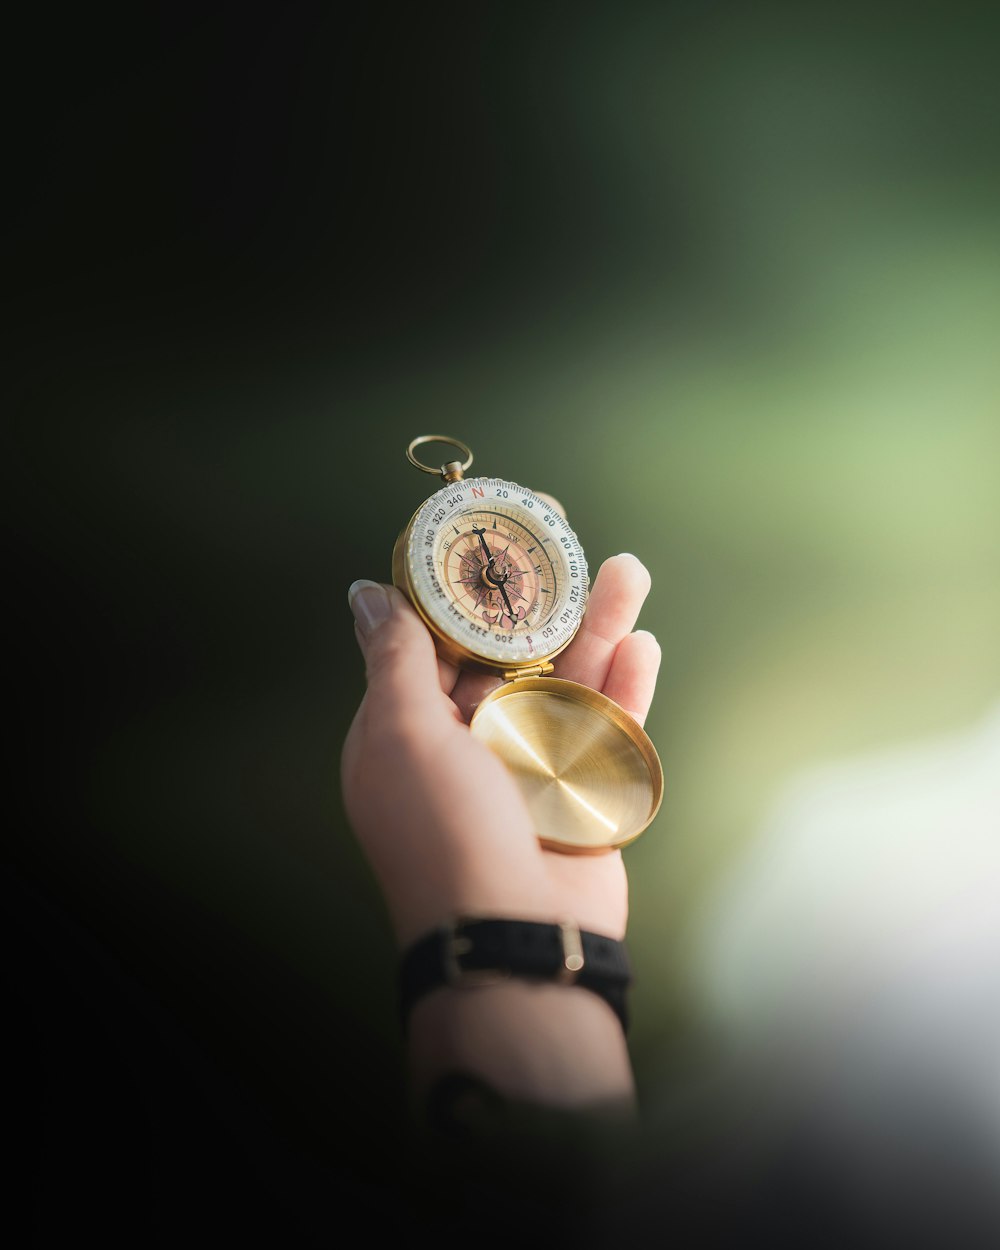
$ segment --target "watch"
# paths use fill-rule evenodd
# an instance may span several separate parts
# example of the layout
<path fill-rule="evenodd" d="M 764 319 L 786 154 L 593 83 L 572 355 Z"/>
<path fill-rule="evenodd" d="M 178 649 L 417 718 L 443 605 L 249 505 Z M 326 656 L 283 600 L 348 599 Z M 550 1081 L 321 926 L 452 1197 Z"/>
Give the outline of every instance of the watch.
<path fill-rule="evenodd" d="M 413 1006 L 432 990 L 444 986 L 466 987 L 491 984 L 515 978 L 585 987 L 599 995 L 612 1007 L 625 1030 L 629 1026 L 625 992 L 633 979 L 626 943 L 610 937 L 581 929 L 572 922 L 551 923 L 492 917 L 462 917 L 429 932 L 410 946 L 402 957 L 399 969 L 399 1011 L 404 1030 Z"/>

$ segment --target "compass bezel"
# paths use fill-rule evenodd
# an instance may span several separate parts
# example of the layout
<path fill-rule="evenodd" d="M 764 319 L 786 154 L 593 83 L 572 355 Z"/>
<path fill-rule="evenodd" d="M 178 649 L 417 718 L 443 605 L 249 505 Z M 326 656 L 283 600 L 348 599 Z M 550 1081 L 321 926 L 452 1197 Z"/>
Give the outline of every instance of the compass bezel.
<path fill-rule="evenodd" d="M 393 557 L 393 582 L 406 594 L 437 641 L 441 655 L 455 663 L 501 673 L 535 668 L 548 662 L 566 648 L 575 637 L 584 616 L 589 590 L 588 566 L 578 536 L 558 509 L 534 492 L 510 480 L 493 477 L 463 477 L 440 488 L 419 506 L 396 542 Z M 493 628 L 473 622 L 440 576 L 439 550 L 448 527 L 457 531 L 455 521 L 474 519 L 478 516 L 507 519 L 534 536 L 554 572 L 553 606 L 527 630 Z"/>

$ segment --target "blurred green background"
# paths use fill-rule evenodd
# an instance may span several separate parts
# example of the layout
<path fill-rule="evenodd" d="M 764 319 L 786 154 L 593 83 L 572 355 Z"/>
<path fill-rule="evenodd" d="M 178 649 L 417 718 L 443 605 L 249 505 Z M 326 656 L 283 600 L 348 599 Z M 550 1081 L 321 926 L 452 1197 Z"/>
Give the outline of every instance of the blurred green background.
<path fill-rule="evenodd" d="M 515 479 L 561 499 L 593 566 L 623 550 L 644 560 L 654 583 L 640 622 L 660 639 L 665 660 L 648 728 L 666 766 L 666 797 L 656 822 L 626 854 L 632 886 L 633 1050 L 640 1087 L 652 1093 L 671 1080 L 671 1057 L 698 1011 L 687 955 L 702 899 L 762 819 L 781 784 L 804 766 L 963 725 L 981 715 L 1000 690 L 1000 227 L 995 10 L 985 4 L 848 6 L 631 4 L 295 7 L 252 17 L 236 5 L 190 15 L 163 7 L 21 34 L 32 83 L 19 96 L 12 145 L 21 168 L 11 233 L 8 510 L 19 560 L 43 590 L 17 600 L 39 654 L 26 709 L 43 708 L 43 783 L 29 794 L 15 872 L 42 979 L 89 1006 L 124 1107 L 144 1106 L 137 1194 L 165 1174 L 220 1195 L 241 1152 L 268 1161 L 257 1203 L 304 1213 L 333 1170 L 374 1191 L 391 1182 L 400 1091 L 390 944 L 379 901 L 341 816 L 338 750 L 364 685 L 345 593 L 355 577 L 387 579 L 394 537 L 435 483 L 405 463 L 405 446 L 418 433 L 450 433 L 473 447 L 475 472 Z M 74 1141 L 69 1097 L 45 1141 Z M 42 1031 L 63 1035 L 28 988 Z"/>

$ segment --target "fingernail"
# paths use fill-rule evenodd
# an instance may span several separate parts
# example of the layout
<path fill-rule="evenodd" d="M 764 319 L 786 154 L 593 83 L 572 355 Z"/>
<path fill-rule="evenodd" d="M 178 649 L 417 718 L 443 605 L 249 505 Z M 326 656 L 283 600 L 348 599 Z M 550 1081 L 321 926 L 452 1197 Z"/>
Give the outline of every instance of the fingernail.
<path fill-rule="evenodd" d="M 349 588 L 348 597 L 349 605 L 363 635 L 367 637 L 383 622 L 387 619 L 391 612 L 391 604 L 384 586 L 369 580 L 361 579 L 355 581 Z"/>

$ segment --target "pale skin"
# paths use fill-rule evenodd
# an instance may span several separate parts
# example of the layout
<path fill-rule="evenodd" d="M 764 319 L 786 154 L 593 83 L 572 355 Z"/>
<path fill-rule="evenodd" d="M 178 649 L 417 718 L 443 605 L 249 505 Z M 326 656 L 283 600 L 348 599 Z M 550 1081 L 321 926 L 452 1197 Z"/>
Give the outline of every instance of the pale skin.
<path fill-rule="evenodd" d="M 342 754 L 342 789 L 347 816 L 381 890 L 399 949 L 458 914 L 576 922 L 580 928 L 624 939 L 628 916 L 627 876 L 621 851 L 579 856 L 540 847 L 518 787 L 500 760 L 470 734 L 467 720 L 496 679 L 460 671 L 438 658 L 429 632 L 401 593 L 391 586 L 361 581 L 350 589 L 357 637 L 365 661 L 367 689 L 349 731 Z M 634 1109 L 635 1090 L 626 1039 L 617 1017 L 603 1000 L 585 988 L 509 981 L 490 986 L 437 988 L 415 1006 L 406 1036 L 411 1085 L 417 1106 L 432 1081 L 457 1069 L 487 1081 L 500 1094 L 544 1107 Z M 647 570 L 634 555 L 606 559 L 595 578 L 583 624 L 570 646 L 555 660 L 555 674 L 604 692 L 643 724 L 652 701 L 661 653 L 653 634 L 633 629 L 651 585 Z"/>

